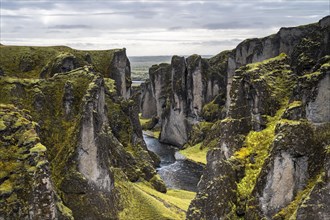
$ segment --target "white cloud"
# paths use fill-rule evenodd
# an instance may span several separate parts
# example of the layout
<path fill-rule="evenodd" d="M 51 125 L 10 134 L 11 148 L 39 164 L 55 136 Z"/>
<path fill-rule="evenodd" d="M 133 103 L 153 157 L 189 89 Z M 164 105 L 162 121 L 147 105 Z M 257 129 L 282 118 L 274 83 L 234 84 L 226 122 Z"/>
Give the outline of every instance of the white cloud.
<path fill-rule="evenodd" d="M 198 1 L 194 0 L 184 1 L 106 1 L 97 0 L 93 1 L 81 0 L 71 1 L 67 0 L 55 1 L 46 0 L 38 1 L 34 0 L 26 1 L 3 0 L 1 6 L 1 43 L 6 44 L 33 45 L 53 45 L 58 44 L 71 46 L 80 49 L 107 49 L 117 47 L 126 47 L 129 55 L 162 55 L 199 53 L 200 54 L 215 54 L 225 49 L 233 49 L 237 44 L 239 39 L 255 37 L 262 37 L 275 32 L 282 26 L 294 26 L 314 22 L 329 14 L 329 0 L 319 1 L 241 1 L 237 0 L 231 1 Z"/>

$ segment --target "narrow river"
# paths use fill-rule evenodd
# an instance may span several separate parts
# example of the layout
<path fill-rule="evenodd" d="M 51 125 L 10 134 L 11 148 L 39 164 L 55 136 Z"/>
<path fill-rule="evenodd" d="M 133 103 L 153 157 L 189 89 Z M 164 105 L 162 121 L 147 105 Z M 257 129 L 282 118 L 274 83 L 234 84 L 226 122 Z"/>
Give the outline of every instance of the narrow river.
<path fill-rule="evenodd" d="M 144 134 L 144 139 L 146 143 L 149 150 L 155 153 L 159 156 L 161 160 L 160 167 L 157 169 L 159 174 L 164 181 L 168 188 L 179 189 L 187 190 L 196 192 L 198 183 L 202 174 L 203 167 L 200 165 L 184 159 L 175 148 L 169 145 L 160 143 L 157 139 Z"/>

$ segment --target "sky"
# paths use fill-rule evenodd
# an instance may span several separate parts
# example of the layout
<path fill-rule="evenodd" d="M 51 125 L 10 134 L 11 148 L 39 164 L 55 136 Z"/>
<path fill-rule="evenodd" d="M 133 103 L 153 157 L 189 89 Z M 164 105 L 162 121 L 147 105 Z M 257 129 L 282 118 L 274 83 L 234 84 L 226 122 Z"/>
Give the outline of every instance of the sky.
<path fill-rule="evenodd" d="M 187 55 L 191 54 L 214 55 L 224 50 L 235 48 L 237 44 L 247 38 L 262 37 L 275 33 L 281 28 L 313 23 L 330 14 L 330 0 L 311 0 L 307 1 L 295 0 L 213 0 L 187 0 L 183 1 L 169 0 L 165 1 L 157 0 L 138 0 L 134 1 L 122 0 L 0 0 L 0 43 L 7 45 L 31 45 L 36 46 L 47 45 L 64 45 L 79 49 L 99 49 L 126 48 L 128 56 L 163 55 Z"/>

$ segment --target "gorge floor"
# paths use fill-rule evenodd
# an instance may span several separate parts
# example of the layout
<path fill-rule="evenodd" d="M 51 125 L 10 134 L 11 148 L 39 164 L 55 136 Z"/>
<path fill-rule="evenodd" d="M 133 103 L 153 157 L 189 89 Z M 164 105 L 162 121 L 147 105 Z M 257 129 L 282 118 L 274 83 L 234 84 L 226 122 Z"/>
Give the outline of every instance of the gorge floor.
<path fill-rule="evenodd" d="M 168 188 L 179 189 L 196 192 L 198 183 L 202 174 L 203 168 L 201 165 L 186 159 L 173 147 L 170 145 L 161 143 L 155 138 L 144 134 L 144 139 L 146 143 L 149 150 L 155 153 L 159 156 L 161 161 L 160 166 L 157 170 L 159 174 L 165 183 Z"/>

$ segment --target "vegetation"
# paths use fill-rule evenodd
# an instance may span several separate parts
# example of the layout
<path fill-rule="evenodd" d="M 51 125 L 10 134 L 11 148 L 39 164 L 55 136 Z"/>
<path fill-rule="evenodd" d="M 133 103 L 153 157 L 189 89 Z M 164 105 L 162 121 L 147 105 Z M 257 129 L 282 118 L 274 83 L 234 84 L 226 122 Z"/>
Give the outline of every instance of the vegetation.
<path fill-rule="evenodd" d="M 40 74 L 48 77 L 51 71 L 56 65 L 59 62 L 65 58 L 70 57 L 74 59 L 76 64 L 75 68 L 92 64 L 95 70 L 105 75 L 108 75 L 109 67 L 112 61 L 114 53 L 120 50 L 110 50 L 88 51 L 82 51 L 63 46 L 44 47 L 14 46 L 8 46 L 0 45 L 0 64 L 6 76 L 25 78 L 39 78 Z"/>
<path fill-rule="evenodd" d="M 154 190 L 150 184 L 146 182 L 132 183 L 128 182 L 122 175 L 120 170 L 115 170 L 116 180 L 116 187 L 121 193 L 122 198 L 123 196 L 124 209 L 119 215 L 120 220 L 121 219 L 185 219 L 185 213 L 191 200 L 195 197 L 195 193 L 187 191 L 181 190 L 168 190 L 166 194 Z"/>
<path fill-rule="evenodd" d="M 199 163 L 206 164 L 206 157 L 208 150 L 208 148 L 201 148 L 202 143 L 199 143 L 191 147 L 187 147 L 186 149 L 178 151 L 188 159 Z"/>
<path fill-rule="evenodd" d="M 260 131 L 250 131 L 246 138 L 245 143 L 246 146 L 241 148 L 234 154 L 233 158 L 236 159 L 241 160 L 245 166 L 245 175 L 243 179 L 237 184 L 239 194 L 241 198 L 245 198 L 249 197 L 255 185 L 260 172 L 266 159 L 269 155 L 270 147 L 272 143 L 275 136 L 275 129 L 277 122 L 281 117 L 285 109 L 286 108 L 281 108 L 274 117 L 268 116 L 268 120 L 267 127 Z"/>

